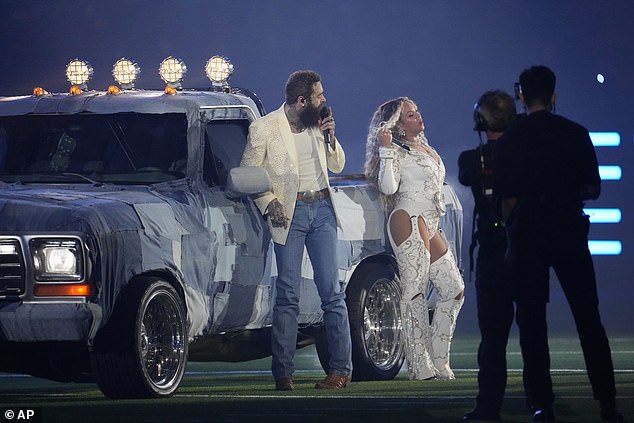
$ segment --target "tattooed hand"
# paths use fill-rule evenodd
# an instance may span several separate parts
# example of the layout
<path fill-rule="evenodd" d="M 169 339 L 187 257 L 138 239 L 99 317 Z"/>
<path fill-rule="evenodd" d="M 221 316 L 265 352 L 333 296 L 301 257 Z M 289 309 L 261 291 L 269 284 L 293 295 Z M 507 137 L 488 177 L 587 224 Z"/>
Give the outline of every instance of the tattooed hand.
<path fill-rule="evenodd" d="M 288 223 L 289 219 L 286 215 L 284 208 L 280 202 L 276 198 L 269 203 L 266 210 L 266 213 L 271 221 L 273 226 L 283 226 L 286 230 Z"/>

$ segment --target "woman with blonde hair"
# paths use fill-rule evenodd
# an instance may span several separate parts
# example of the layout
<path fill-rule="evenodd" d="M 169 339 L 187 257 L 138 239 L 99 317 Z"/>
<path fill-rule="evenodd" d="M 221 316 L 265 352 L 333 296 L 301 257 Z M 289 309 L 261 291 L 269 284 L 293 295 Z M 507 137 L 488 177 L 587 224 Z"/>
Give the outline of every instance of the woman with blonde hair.
<path fill-rule="evenodd" d="M 459 311 L 464 301 L 464 283 L 454 257 L 439 228 L 439 220 L 446 210 L 442 190 L 445 174 L 444 165 L 439 155 L 429 144 L 424 134 L 424 126 L 422 118 L 415 103 L 407 97 L 399 97 L 382 104 L 373 115 L 367 138 L 365 172 L 367 179 L 377 186 L 388 214 L 388 236 L 397 260 L 402 295 L 400 308 L 409 378 L 413 380 L 435 379 L 455 379 L 449 361 L 450 345 Z M 427 297 L 430 281 L 437 291 L 438 298 L 430 325 L 429 319 Z"/>

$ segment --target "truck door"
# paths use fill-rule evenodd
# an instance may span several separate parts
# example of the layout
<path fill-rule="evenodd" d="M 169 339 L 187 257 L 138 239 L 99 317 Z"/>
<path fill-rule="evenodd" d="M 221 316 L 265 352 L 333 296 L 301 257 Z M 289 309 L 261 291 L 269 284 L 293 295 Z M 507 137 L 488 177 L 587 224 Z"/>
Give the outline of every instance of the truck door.
<path fill-rule="evenodd" d="M 226 179 L 230 169 L 239 165 L 244 148 L 246 144 L 249 124 L 253 120 L 248 113 L 238 110 L 225 109 L 225 113 L 208 113 L 205 121 L 204 142 L 203 179 L 209 188 L 207 201 L 206 220 L 216 234 L 215 263 L 213 278 L 213 323 L 212 327 L 214 332 L 260 328 L 270 323 L 272 307 L 272 284 L 271 277 L 272 245 L 270 235 L 264 220 L 251 198 L 245 197 L 237 200 L 229 199 L 225 194 Z"/>

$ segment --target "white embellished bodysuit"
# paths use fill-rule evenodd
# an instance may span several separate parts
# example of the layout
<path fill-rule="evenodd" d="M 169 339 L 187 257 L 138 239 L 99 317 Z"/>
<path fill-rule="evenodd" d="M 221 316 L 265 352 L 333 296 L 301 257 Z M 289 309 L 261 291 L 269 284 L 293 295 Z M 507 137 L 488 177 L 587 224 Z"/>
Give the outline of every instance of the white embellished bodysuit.
<path fill-rule="evenodd" d="M 403 149 L 398 149 L 381 147 L 379 152 L 381 160 L 381 164 L 378 182 L 380 191 L 387 195 L 395 194 L 395 203 L 394 210 L 403 209 L 407 211 L 410 216 L 422 216 L 426 223 L 430 239 L 434 236 L 438 228 L 440 218 L 445 212 L 445 202 L 442 188 L 445 176 L 445 168 L 442 160 L 437 161 L 429 154 L 416 150 L 407 151 Z"/>
<path fill-rule="evenodd" d="M 418 380 L 432 378 L 453 379 L 454 375 L 449 365 L 449 352 L 457 315 L 464 301 L 454 299 L 464 288 L 464 282 L 450 250 L 431 264 L 431 253 L 425 245 L 418 228 L 418 217 L 424 218 L 430 240 L 438 232 L 440 218 L 445 212 L 445 202 L 442 189 L 445 175 L 445 164 L 425 152 L 392 147 L 379 147 L 380 166 L 378 180 L 379 191 L 387 195 L 395 194 L 395 202 L 390 219 L 395 210 L 404 210 L 410 215 L 411 233 L 401 244 L 396 245 L 389 230 L 388 234 L 398 265 L 401 290 L 400 308 L 409 378 Z M 438 299 L 434 311 L 433 319 L 430 325 L 427 298 L 430 280 L 437 291 Z"/>

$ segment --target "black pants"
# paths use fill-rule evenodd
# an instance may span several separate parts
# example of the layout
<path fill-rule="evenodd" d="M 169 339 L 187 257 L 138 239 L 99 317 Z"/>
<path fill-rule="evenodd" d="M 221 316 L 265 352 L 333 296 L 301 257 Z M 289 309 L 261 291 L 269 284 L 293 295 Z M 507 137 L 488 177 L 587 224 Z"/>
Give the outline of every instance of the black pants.
<path fill-rule="evenodd" d="M 478 409 L 496 414 L 500 412 L 507 381 L 507 373 L 506 350 L 510 329 L 515 315 L 514 300 L 514 287 L 510 270 L 504 263 L 505 243 L 498 243 L 494 245 L 489 245 L 485 242 L 479 248 L 476 267 L 476 290 L 478 321 L 481 335 L 481 339 L 478 351 L 478 382 L 479 392 L 477 398 L 477 405 Z"/>
<path fill-rule="evenodd" d="M 579 221 L 533 234 L 539 239 L 540 247 L 521 258 L 516 267 L 516 275 L 518 284 L 517 321 L 520 331 L 520 341 L 524 363 L 524 382 L 530 404 L 537 407 L 544 407 L 552 404 L 553 399 L 546 317 L 546 303 L 548 299 L 549 269 L 553 268 L 561 285 L 573 315 L 595 400 L 611 400 L 616 396 L 613 366 L 609 344 L 599 313 L 595 274 L 591 256 L 587 246 L 587 222 Z"/>

